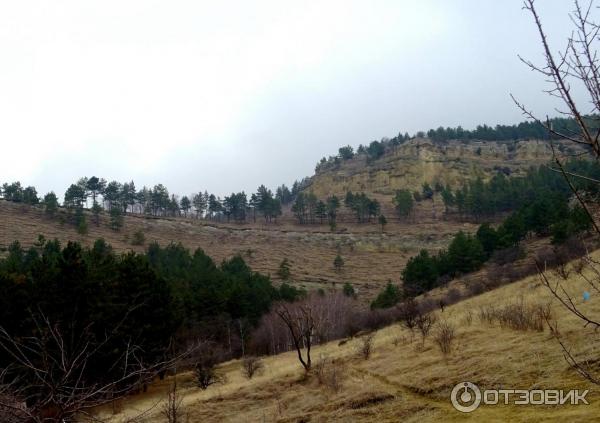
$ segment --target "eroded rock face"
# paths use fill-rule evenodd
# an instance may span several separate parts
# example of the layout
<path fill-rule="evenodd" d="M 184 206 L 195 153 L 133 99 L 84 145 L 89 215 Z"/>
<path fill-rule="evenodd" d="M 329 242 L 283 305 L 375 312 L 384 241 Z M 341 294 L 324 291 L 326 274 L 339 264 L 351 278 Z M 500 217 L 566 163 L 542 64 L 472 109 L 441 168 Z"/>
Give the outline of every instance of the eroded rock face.
<path fill-rule="evenodd" d="M 333 194 L 341 195 L 349 190 L 392 195 L 396 190 L 406 188 L 412 190 L 419 189 L 424 182 L 448 184 L 454 188 L 466 180 L 481 176 L 484 180 L 499 172 L 514 175 L 523 175 L 529 167 L 547 163 L 551 160 L 552 152 L 548 141 L 538 140 L 504 141 L 463 141 L 453 140 L 443 143 L 435 143 L 427 139 L 413 139 L 401 145 L 389 148 L 381 158 L 368 163 L 365 155 L 359 155 L 338 165 L 332 165 L 314 175 L 306 189 L 311 190 L 320 198 Z M 558 143 L 562 150 L 574 147 Z"/>

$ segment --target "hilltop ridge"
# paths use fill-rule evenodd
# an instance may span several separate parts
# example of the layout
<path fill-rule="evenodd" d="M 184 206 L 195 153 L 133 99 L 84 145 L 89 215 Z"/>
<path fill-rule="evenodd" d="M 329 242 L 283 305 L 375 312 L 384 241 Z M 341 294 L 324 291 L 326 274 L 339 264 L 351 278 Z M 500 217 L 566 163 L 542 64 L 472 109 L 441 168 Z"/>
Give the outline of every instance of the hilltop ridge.
<path fill-rule="evenodd" d="M 392 195 L 399 189 L 418 190 L 424 182 L 433 183 L 438 182 L 456 188 L 466 181 L 478 177 L 486 180 L 498 172 L 513 176 L 523 176 L 530 167 L 548 163 L 552 158 L 551 143 L 547 140 L 534 139 L 524 140 L 452 140 L 438 141 L 428 138 L 414 138 L 399 144 L 386 143 L 384 152 L 378 159 L 372 159 L 367 153 L 357 153 L 351 158 L 344 160 L 338 157 L 319 164 L 314 175 L 305 182 L 304 190 L 314 192 L 319 198 L 334 194 L 341 195 L 348 191 L 357 191 L 375 194 Z M 559 151 L 571 154 L 576 152 L 572 147 L 558 141 L 553 141 Z"/>

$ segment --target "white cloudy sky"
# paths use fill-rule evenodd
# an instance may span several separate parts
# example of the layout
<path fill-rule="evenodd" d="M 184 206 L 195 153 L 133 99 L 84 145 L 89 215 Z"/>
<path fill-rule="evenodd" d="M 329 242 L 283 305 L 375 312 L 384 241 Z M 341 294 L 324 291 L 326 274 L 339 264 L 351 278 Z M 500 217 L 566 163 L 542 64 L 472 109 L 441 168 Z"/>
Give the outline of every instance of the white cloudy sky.
<path fill-rule="evenodd" d="M 179 195 L 206 189 L 221 195 L 240 190 L 252 191 L 261 183 L 274 187 L 311 174 L 319 157 L 335 153 L 340 145 L 365 143 L 387 136 L 440 126 L 514 123 L 523 120 L 508 96 L 511 91 L 542 114 L 552 113 L 552 102 L 541 93 L 543 82 L 518 62 L 517 53 L 537 60 L 540 56 L 538 41 L 530 16 L 521 9 L 521 0 L 252 1 L 106 0 L 0 0 L 0 182 L 16 180 L 35 185 L 42 194 L 52 189 L 59 193 L 81 176 L 95 175 L 122 181 L 133 179 L 138 187 L 162 183 Z M 538 4 L 552 40 L 560 46 L 568 30 L 566 13 L 573 7 L 570 1 L 546 0 Z"/>

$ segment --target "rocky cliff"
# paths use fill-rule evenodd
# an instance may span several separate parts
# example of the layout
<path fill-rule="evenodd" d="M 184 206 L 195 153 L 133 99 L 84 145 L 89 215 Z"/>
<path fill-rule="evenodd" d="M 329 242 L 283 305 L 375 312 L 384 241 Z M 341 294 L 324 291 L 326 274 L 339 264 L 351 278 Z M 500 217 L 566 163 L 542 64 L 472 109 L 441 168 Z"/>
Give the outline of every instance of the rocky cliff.
<path fill-rule="evenodd" d="M 424 182 L 432 183 L 439 182 L 455 187 L 461 184 L 465 180 L 479 176 L 486 179 L 498 172 L 514 175 L 522 175 L 530 167 L 548 163 L 552 157 L 552 152 L 548 141 L 532 140 L 510 141 L 465 141 L 453 140 L 437 144 L 426 138 L 411 140 L 397 146 L 387 146 L 385 154 L 377 160 L 368 160 L 366 154 L 358 154 L 349 160 L 333 162 L 321 167 L 308 183 L 306 189 L 313 192 L 320 198 L 333 194 L 342 195 L 349 190 L 388 195 L 392 195 L 396 190 L 406 188 L 412 190 L 419 189 Z M 558 143 L 557 147 L 563 152 L 572 147 Z"/>

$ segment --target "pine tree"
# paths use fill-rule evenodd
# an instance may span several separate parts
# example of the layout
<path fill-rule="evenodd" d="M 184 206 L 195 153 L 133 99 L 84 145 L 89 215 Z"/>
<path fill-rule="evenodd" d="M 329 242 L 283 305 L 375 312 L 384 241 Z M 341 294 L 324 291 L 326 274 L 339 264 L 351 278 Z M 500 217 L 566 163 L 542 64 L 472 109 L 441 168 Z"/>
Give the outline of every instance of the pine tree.
<path fill-rule="evenodd" d="M 94 224 L 95 222 L 96 226 L 99 226 L 100 220 L 100 214 L 102 210 L 102 208 L 99 204 L 98 202 L 94 201 L 91 210 L 92 211 L 94 218 Z"/>
<path fill-rule="evenodd" d="M 133 213 L 134 208 L 136 201 L 136 190 L 134 182 L 130 181 L 129 183 L 124 183 L 122 187 L 121 193 L 120 200 L 123 207 L 123 212 L 126 214 L 128 207 L 131 207 L 131 212 Z"/>
<path fill-rule="evenodd" d="M 448 213 L 450 207 L 455 205 L 455 199 L 453 194 L 452 191 L 448 185 L 442 189 L 441 194 L 442 198 L 445 208 L 445 212 Z"/>
<path fill-rule="evenodd" d="M 306 199 L 306 194 L 300 191 L 296 197 L 295 203 L 293 205 L 291 209 L 295 216 L 298 220 L 300 224 L 306 223 L 306 212 L 307 208 Z"/>
<path fill-rule="evenodd" d="M 281 263 L 280 262 L 279 268 L 277 273 L 280 278 L 285 281 L 289 279 L 290 277 L 291 272 L 290 270 L 291 266 L 288 259 L 284 258 Z"/>
<path fill-rule="evenodd" d="M 112 208 L 110 210 L 110 228 L 114 230 L 114 231 L 118 231 L 122 228 L 124 220 L 120 205 L 121 204 L 115 203 L 114 203 Z"/>
<path fill-rule="evenodd" d="M 337 272 L 339 272 L 341 271 L 344 264 L 344 260 L 342 258 L 339 254 L 337 254 L 333 262 L 334 267 Z"/>
<path fill-rule="evenodd" d="M 207 207 L 208 198 L 208 194 L 202 194 L 202 192 L 198 192 L 198 193 L 193 195 L 193 199 L 192 200 L 193 204 L 196 214 L 196 218 L 198 218 L 202 215 L 203 215 Z"/>
<path fill-rule="evenodd" d="M 337 196 L 333 195 L 333 196 L 327 198 L 327 214 L 329 221 L 330 225 L 333 225 L 335 228 L 335 225 L 337 217 L 337 211 L 340 206 L 340 202 Z"/>
<path fill-rule="evenodd" d="M 39 199 L 35 187 L 31 186 L 27 186 L 23 191 L 23 203 L 31 205 L 35 205 L 39 203 Z"/>
<path fill-rule="evenodd" d="M 187 218 L 188 211 L 190 210 L 191 206 L 191 202 L 187 196 L 183 196 L 181 199 L 180 203 L 181 209 L 184 213 L 185 217 Z"/>
<path fill-rule="evenodd" d="M 422 186 L 422 198 L 428 200 L 433 198 L 434 191 L 433 190 L 429 184 L 430 183 L 425 182 Z"/>
<path fill-rule="evenodd" d="M 393 202 L 395 204 L 396 210 L 399 216 L 403 218 L 407 218 L 411 213 L 413 209 L 414 205 L 413 198 L 411 194 L 408 190 L 400 190 L 396 192 Z"/>
<path fill-rule="evenodd" d="M 57 197 L 55 193 L 51 191 L 44 196 L 43 203 L 45 214 L 51 217 L 55 215 L 58 209 L 58 201 Z"/>
<path fill-rule="evenodd" d="M 4 183 L 2 187 L 3 196 L 5 200 L 15 202 L 21 202 L 23 199 L 23 190 L 20 182 L 17 181 L 10 184 Z"/>
<path fill-rule="evenodd" d="M 389 308 L 394 306 L 400 301 L 401 297 L 400 291 L 398 287 L 394 285 L 390 281 L 382 291 L 378 295 L 375 300 L 371 304 L 371 309 Z"/>
<path fill-rule="evenodd" d="M 253 222 L 256 222 L 256 212 L 258 205 L 258 198 L 256 194 L 254 193 L 252 193 L 250 198 L 249 203 L 250 208 L 252 209 L 253 217 Z"/>
<path fill-rule="evenodd" d="M 88 231 L 88 227 L 87 220 L 82 208 L 77 208 L 75 212 L 75 223 L 77 231 L 80 235 L 87 235 Z"/>
<path fill-rule="evenodd" d="M 344 160 L 348 160 L 353 158 L 354 156 L 354 152 L 352 147 L 348 145 L 347 146 L 339 148 L 338 153 L 339 151 L 339 156 Z"/>
<path fill-rule="evenodd" d="M 122 188 L 121 184 L 116 181 L 112 181 L 107 184 L 103 192 L 103 198 L 105 202 L 107 202 L 109 210 L 112 210 L 113 204 L 119 203 L 121 198 Z M 120 203 L 118 206 L 121 207 Z"/>
<path fill-rule="evenodd" d="M 378 218 L 378 222 L 381 226 L 381 231 L 383 234 L 384 230 L 384 226 L 387 224 L 387 220 L 383 214 L 380 214 Z"/>
<path fill-rule="evenodd" d="M 343 294 L 348 297 L 355 298 L 356 298 L 356 292 L 354 288 L 351 283 L 346 282 L 343 286 Z"/>
<path fill-rule="evenodd" d="M 317 203 L 315 211 L 316 215 L 316 217 L 320 220 L 320 224 L 323 224 L 323 220 L 327 217 L 327 207 L 325 203 L 323 201 L 319 200 Z"/>
<path fill-rule="evenodd" d="M 75 184 L 72 184 L 65 193 L 64 198 L 64 204 L 66 208 L 70 210 L 83 208 L 87 195 L 85 189 L 79 185 Z"/>
<path fill-rule="evenodd" d="M 93 203 L 96 203 L 97 196 L 103 192 L 106 186 L 106 180 L 93 176 L 87 179 L 86 185 L 86 189 L 91 193 Z"/>

